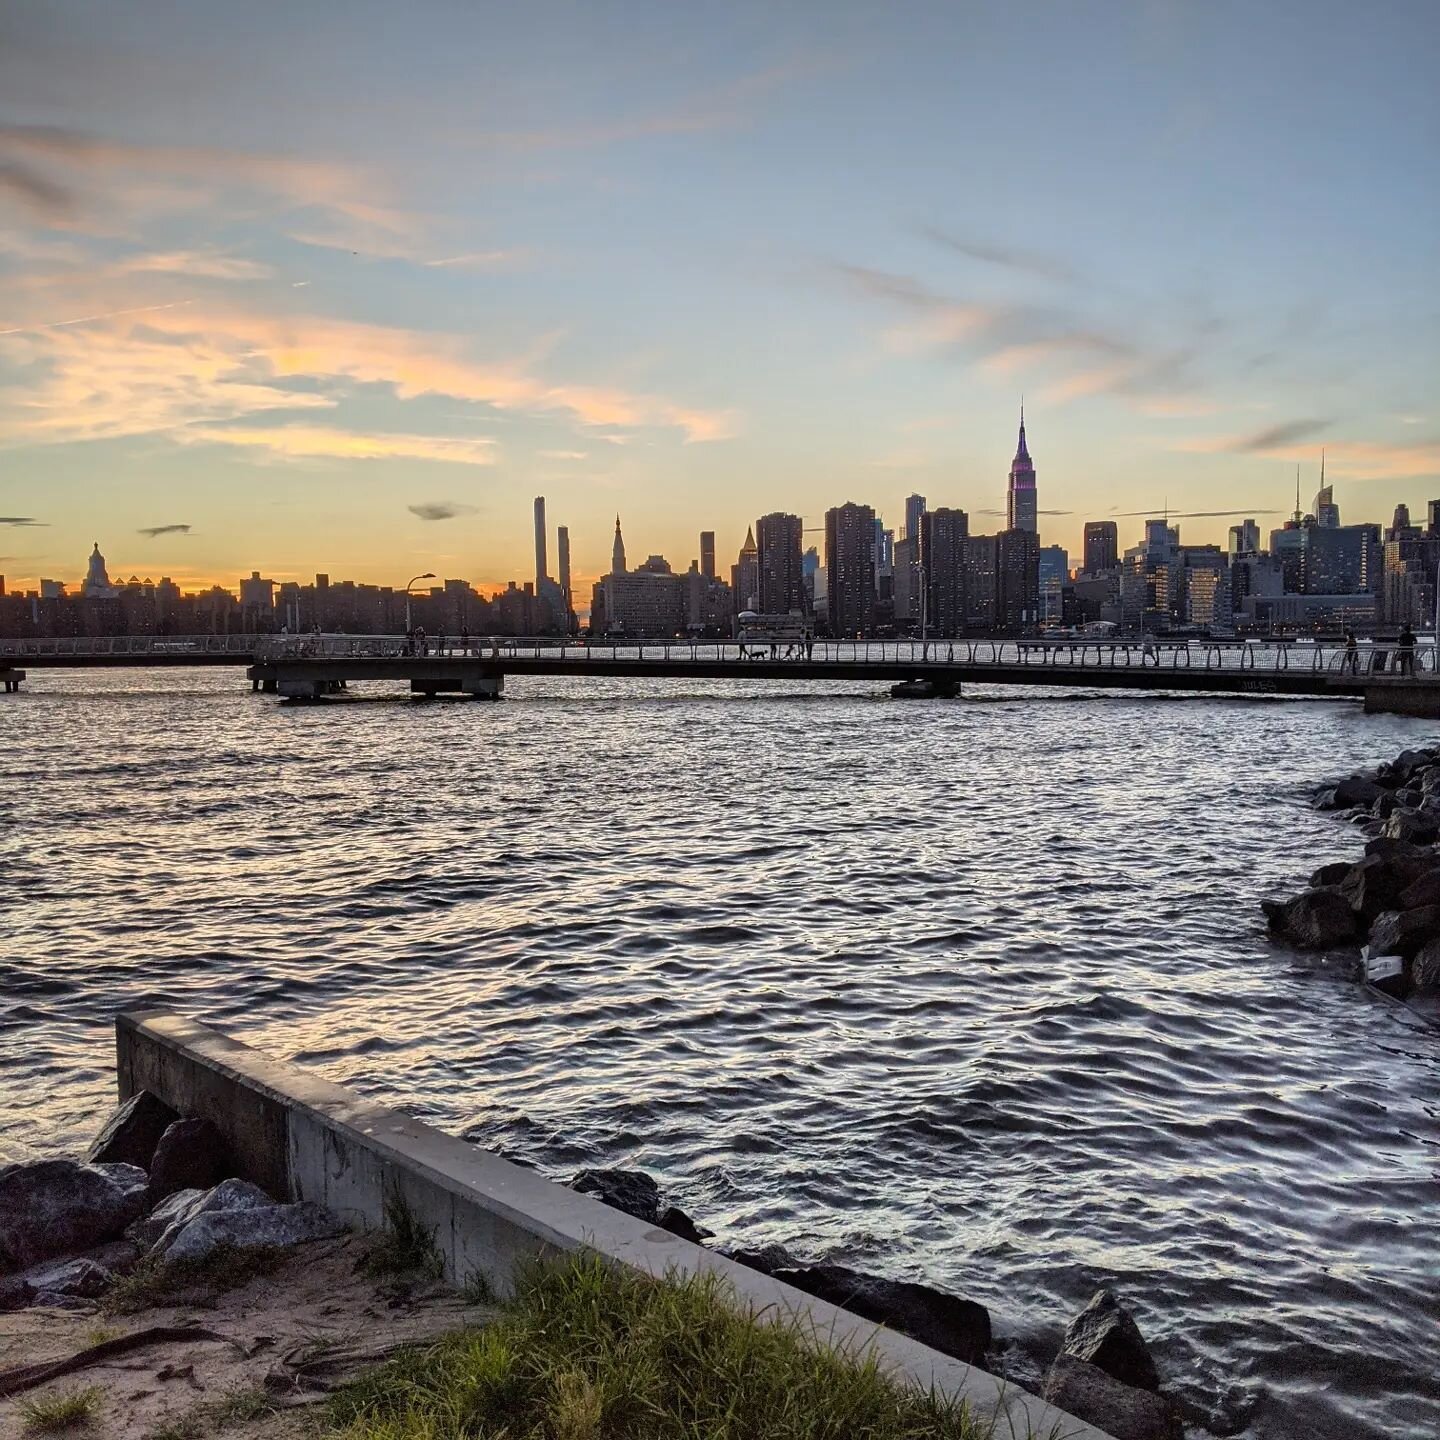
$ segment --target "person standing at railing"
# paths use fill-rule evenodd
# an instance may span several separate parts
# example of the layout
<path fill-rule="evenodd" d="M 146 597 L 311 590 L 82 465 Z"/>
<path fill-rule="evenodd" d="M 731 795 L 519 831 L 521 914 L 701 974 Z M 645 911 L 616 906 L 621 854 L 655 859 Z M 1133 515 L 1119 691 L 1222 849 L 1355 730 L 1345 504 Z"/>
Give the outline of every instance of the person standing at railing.
<path fill-rule="evenodd" d="M 1397 643 L 1396 666 L 1398 673 L 1413 677 L 1415 672 L 1416 636 L 1407 621 L 1401 631 Z"/>
<path fill-rule="evenodd" d="M 1358 645 L 1357 638 L 1353 630 L 1346 629 L 1344 640 L 1344 648 L 1341 669 L 1342 674 L 1347 671 L 1353 675 L 1358 674 Z"/>

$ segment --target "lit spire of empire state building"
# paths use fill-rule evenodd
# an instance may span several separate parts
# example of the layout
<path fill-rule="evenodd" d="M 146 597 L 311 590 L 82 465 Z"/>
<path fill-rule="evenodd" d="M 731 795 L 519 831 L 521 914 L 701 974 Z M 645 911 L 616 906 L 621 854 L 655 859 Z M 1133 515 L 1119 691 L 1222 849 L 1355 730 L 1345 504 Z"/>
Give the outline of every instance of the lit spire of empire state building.
<path fill-rule="evenodd" d="M 1017 449 L 1009 474 L 1007 514 L 1009 529 L 1038 533 L 1036 477 L 1035 469 L 1027 448 L 1024 414 L 1022 401 Z"/>

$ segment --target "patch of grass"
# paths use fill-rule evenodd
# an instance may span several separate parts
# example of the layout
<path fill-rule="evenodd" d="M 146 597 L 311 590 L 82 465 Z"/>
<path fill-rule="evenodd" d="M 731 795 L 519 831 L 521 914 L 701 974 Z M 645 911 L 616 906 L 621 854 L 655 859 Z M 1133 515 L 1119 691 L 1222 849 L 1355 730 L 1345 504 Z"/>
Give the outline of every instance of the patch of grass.
<path fill-rule="evenodd" d="M 86 1348 L 103 1344 L 120 1337 L 125 1332 L 118 1328 L 102 1326 L 95 1326 L 85 1330 L 83 1338 Z"/>
<path fill-rule="evenodd" d="M 170 1303 L 195 1291 L 220 1292 L 236 1288 L 259 1276 L 271 1273 L 285 1262 L 287 1251 L 280 1247 L 242 1248 L 221 1245 L 204 1256 L 172 1262 L 148 1258 L 128 1275 L 118 1277 L 102 1299 L 101 1309 L 109 1315 L 124 1315 Z"/>
<path fill-rule="evenodd" d="M 481 1270 L 475 1269 L 470 1271 L 460 1291 L 461 1297 L 467 1305 L 492 1305 L 497 1303 L 497 1296 L 487 1276 Z"/>
<path fill-rule="evenodd" d="M 360 1267 L 362 1273 L 372 1277 L 403 1275 L 418 1275 L 437 1281 L 443 1274 L 444 1261 L 435 1239 L 435 1230 L 425 1228 L 400 1194 L 393 1192 L 383 1200 L 384 1226 L 373 1238 Z"/>
<path fill-rule="evenodd" d="M 262 1388 L 248 1387 L 229 1392 L 215 1400 L 198 1403 L 182 1414 L 174 1417 L 149 1433 L 146 1440 L 206 1440 L 228 1427 L 263 1418 L 272 1412 L 274 1407 L 270 1398 Z"/>
<path fill-rule="evenodd" d="M 347 1440 L 646 1440 L 672 1436 L 701 1440 L 988 1440 L 994 1423 L 973 1418 L 964 1403 L 903 1386 L 882 1370 L 872 1352 L 826 1348 L 784 1318 L 768 1322 L 736 1308 L 733 1295 L 714 1276 L 658 1281 L 610 1270 L 596 1257 L 578 1256 L 530 1270 L 496 1322 L 405 1353 L 341 1392 L 330 1404 L 329 1421 Z"/>
<path fill-rule="evenodd" d="M 34 1433 L 50 1433 L 89 1425 L 96 1414 L 102 1393 L 98 1387 L 88 1387 L 84 1389 L 59 1392 L 49 1395 L 31 1397 L 19 1403 L 19 1411 L 27 1431 Z"/>

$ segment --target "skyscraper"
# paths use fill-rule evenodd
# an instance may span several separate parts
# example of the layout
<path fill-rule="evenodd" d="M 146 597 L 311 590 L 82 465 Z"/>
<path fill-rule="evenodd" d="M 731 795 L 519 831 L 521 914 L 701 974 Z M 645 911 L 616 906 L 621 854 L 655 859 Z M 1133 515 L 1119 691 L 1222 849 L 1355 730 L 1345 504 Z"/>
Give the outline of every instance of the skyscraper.
<path fill-rule="evenodd" d="M 1116 569 L 1119 563 L 1118 540 L 1118 526 L 1114 520 L 1087 522 L 1084 527 L 1084 569 L 1088 574 L 1097 575 Z"/>
<path fill-rule="evenodd" d="M 966 622 L 965 556 L 968 533 L 968 515 L 959 508 L 940 507 L 923 514 L 920 530 L 926 603 L 924 626 L 927 635 L 951 637 L 963 632 Z"/>
<path fill-rule="evenodd" d="M 849 636 L 866 633 L 873 623 L 876 596 L 875 575 L 875 516 L 873 507 L 848 502 L 825 512 L 826 548 L 825 561 L 829 624 L 832 635 Z"/>
<path fill-rule="evenodd" d="M 758 609 L 765 614 L 785 614 L 791 611 L 804 612 L 804 589 L 802 563 L 803 537 L 803 520 L 799 516 L 776 512 L 760 518 L 755 527 L 758 573 Z"/>
<path fill-rule="evenodd" d="M 1229 536 L 1229 552 L 1232 558 L 1259 553 L 1260 547 L 1260 530 L 1257 522 L 1252 519 L 1246 519 L 1240 524 L 1230 527 Z"/>
<path fill-rule="evenodd" d="M 617 513 L 612 551 L 612 562 L 611 573 L 616 574 L 622 574 L 626 572 L 626 556 L 619 517 Z"/>
<path fill-rule="evenodd" d="M 754 609 L 758 602 L 758 559 L 753 527 L 749 527 L 736 564 L 732 568 L 732 598 L 737 614 Z"/>
<path fill-rule="evenodd" d="M 546 509 L 544 496 L 537 496 L 534 501 L 535 561 L 535 575 L 537 592 L 543 580 L 548 579 L 546 529 Z"/>
<path fill-rule="evenodd" d="M 1010 468 L 1007 501 L 1008 528 L 1013 531 L 1017 530 L 1038 533 L 1036 478 L 1035 470 L 1027 449 L 1026 433 L 1022 404 L 1020 420 L 1017 452 Z"/>
<path fill-rule="evenodd" d="M 922 518 L 926 511 L 927 504 L 926 497 L 918 494 L 911 494 L 905 502 L 905 537 L 913 541 L 918 541 L 920 537 Z"/>
<path fill-rule="evenodd" d="M 1040 618 L 1039 537 L 1034 529 L 1009 529 L 997 535 L 996 567 L 997 579 L 997 624 L 1002 633 L 1019 634 L 1037 625 Z"/>
<path fill-rule="evenodd" d="M 570 545 L 568 527 L 560 526 L 557 531 L 557 553 L 559 573 L 559 582 L 565 610 L 564 618 L 567 634 L 574 626 L 574 610 L 572 590 Z"/>
<path fill-rule="evenodd" d="M 715 580 L 715 537 L 714 532 L 700 532 L 700 573 L 707 580 Z"/>

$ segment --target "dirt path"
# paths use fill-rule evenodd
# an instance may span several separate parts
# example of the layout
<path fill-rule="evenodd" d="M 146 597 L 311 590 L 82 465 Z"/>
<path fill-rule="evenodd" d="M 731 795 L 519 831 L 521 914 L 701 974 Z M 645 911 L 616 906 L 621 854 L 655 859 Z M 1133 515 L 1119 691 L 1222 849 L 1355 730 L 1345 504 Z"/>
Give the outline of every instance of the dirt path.
<path fill-rule="evenodd" d="M 72 1433 L 90 1440 L 194 1440 L 221 1435 L 228 1440 L 286 1440 L 305 1433 L 320 1388 L 373 1365 L 386 1349 L 485 1321 L 494 1312 L 468 1304 L 445 1287 L 374 1280 L 356 1272 L 365 1242 L 353 1237 L 298 1248 L 282 1269 L 227 1292 L 192 1291 L 137 1314 L 124 1316 L 34 1308 L 0 1316 L 0 1370 L 62 1359 L 95 1343 L 154 1327 L 198 1326 L 226 1339 L 166 1341 L 104 1360 L 0 1402 L 0 1437 L 26 1435 L 20 1404 L 25 1400 L 98 1386 L 101 1394 L 90 1425 Z M 253 1413 L 263 1399 L 283 1408 L 258 1416 Z"/>

